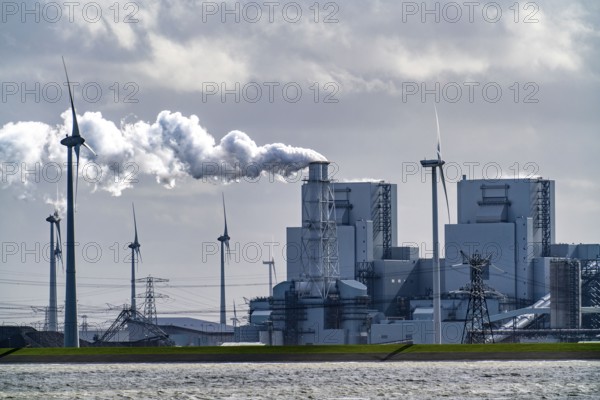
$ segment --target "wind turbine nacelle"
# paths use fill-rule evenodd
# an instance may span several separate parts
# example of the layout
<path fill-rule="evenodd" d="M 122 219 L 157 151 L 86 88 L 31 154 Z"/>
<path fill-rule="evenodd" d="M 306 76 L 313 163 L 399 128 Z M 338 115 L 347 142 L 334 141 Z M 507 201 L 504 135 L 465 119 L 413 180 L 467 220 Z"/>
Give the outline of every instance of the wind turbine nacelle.
<path fill-rule="evenodd" d="M 445 161 L 441 160 L 434 159 L 430 160 L 421 160 L 420 162 L 423 167 L 440 167 L 445 164 Z"/>
<path fill-rule="evenodd" d="M 71 147 L 84 144 L 85 140 L 83 137 L 79 136 L 75 136 L 71 135 L 72 136 L 68 136 L 63 139 L 62 139 L 60 143 L 65 146 Z"/>

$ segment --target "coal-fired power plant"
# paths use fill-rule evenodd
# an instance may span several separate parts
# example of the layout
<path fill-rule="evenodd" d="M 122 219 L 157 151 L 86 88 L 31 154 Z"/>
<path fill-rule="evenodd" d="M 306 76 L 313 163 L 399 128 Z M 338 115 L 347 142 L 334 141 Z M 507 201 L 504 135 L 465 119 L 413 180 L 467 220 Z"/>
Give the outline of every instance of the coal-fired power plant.
<path fill-rule="evenodd" d="M 559 341 L 590 340 L 600 335 L 600 244 L 555 244 L 555 181 L 539 178 L 530 179 L 470 180 L 465 177 L 458 183 L 458 221 L 445 225 L 445 259 L 440 260 L 440 291 L 439 310 L 435 311 L 433 259 L 421 257 L 417 245 L 398 245 L 397 185 L 385 182 L 332 182 L 328 176 L 328 162 L 311 162 L 301 191 L 302 205 L 301 226 L 287 228 L 287 280 L 274 287 L 272 296 L 251 299 L 247 324 L 235 328 L 235 340 L 241 342 L 260 342 L 270 345 L 412 343 L 437 343 L 433 315 L 440 313 L 440 343 L 489 343 L 505 341 Z"/>

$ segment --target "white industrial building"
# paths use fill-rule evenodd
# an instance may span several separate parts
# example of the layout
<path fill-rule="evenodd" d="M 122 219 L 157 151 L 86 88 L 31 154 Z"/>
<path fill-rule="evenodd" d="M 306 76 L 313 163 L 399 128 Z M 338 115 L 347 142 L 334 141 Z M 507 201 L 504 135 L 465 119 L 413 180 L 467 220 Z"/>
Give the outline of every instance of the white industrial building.
<path fill-rule="evenodd" d="M 384 182 L 329 182 L 326 162 L 310 163 L 308 178 L 302 188 L 302 226 L 287 228 L 287 280 L 275 287 L 271 298 L 258 299 L 250 303 L 249 325 L 237 328 L 236 337 L 244 337 L 244 341 L 261 341 L 267 344 L 389 343 L 410 340 L 416 343 L 432 343 L 434 339 L 432 287 L 432 259 L 421 259 L 417 247 L 398 247 L 397 185 Z M 547 334 L 549 329 L 570 329 L 575 335 L 594 328 L 600 333 L 600 245 L 555 245 L 555 182 L 543 179 L 468 180 L 464 178 L 458 184 L 458 221 L 445 225 L 445 258 L 441 263 L 441 314 L 443 343 L 460 343 L 463 338 L 469 296 L 470 270 L 461 253 L 491 256 L 491 264 L 482 272 L 489 318 L 495 329 L 499 329 L 498 340 L 516 340 L 504 332 L 535 328 L 535 332 Z"/>

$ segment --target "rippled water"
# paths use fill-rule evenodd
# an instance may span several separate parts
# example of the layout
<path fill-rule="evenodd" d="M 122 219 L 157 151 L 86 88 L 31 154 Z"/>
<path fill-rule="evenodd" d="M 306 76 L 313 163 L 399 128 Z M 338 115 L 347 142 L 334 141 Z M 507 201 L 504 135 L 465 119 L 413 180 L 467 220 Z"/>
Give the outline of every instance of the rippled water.
<path fill-rule="evenodd" d="M 421 399 L 436 398 L 459 399 L 563 399 L 567 397 L 582 399 L 600 399 L 600 361 L 560 361 L 556 362 L 514 361 L 484 361 L 480 362 L 417 362 L 363 363 L 242 363 L 220 364 L 91 364 L 75 365 L 53 364 L 4 365 L 0 367 L 0 399 L 245 399 Z"/>

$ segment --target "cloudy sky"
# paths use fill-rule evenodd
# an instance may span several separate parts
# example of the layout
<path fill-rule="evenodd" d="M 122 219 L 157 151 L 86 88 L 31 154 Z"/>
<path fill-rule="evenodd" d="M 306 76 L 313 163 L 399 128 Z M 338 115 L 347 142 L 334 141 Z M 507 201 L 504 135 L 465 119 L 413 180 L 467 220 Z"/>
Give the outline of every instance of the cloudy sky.
<path fill-rule="evenodd" d="M 66 59 L 82 134 L 99 155 L 95 159 L 83 149 L 76 219 L 79 310 L 99 325 L 116 317 L 107 304 L 120 306 L 128 301 L 129 270 L 126 247 L 133 238 L 131 203 L 135 203 L 143 261 L 137 275 L 171 279 L 156 289 L 170 298 L 158 300 L 158 313 L 218 320 L 219 256 L 215 251 L 222 228 L 221 192 L 225 194 L 233 255 L 227 270 L 229 310 L 234 302 L 244 311 L 244 299 L 267 294 L 267 269 L 261 262 L 269 256 L 269 242 L 273 242 L 278 279 L 285 278 L 285 227 L 300 225 L 301 168 L 307 161 L 326 158 L 333 163 L 335 180 L 381 179 L 398 184 L 399 242 L 419 244 L 423 253 L 430 249 L 430 181 L 418 166 L 419 159 L 435 156 L 435 104 L 438 110 L 449 184 L 451 220 L 456 220 L 456 182 L 464 174 L 471 178 L 539 176 L 556 180 L 557 241 L 600 243 L 597 225 L 600 212 L 600 184 L 597 178 L 600 116 L 600 5 L 590 1 L 499 2 L 411 2 L 387 1 L 353 2 L 226 2 L 186 1 L 110 2 L 35 2 L 26 7 L 20 2 L 2 2 L 0 38 L 2 100 L 0 116 L 1 207 L 0 323 L 30 323 L 44 319 L 30 307 L 47 305 L 49 224 L 44 219 L 53 211 L 58 186 L 60 208 L 66 190 L 65 149 L 58 141 L 72 128 L 61 55 Z M 59 303 L 64 302 L 64 274 L 59 270 Z"/>

